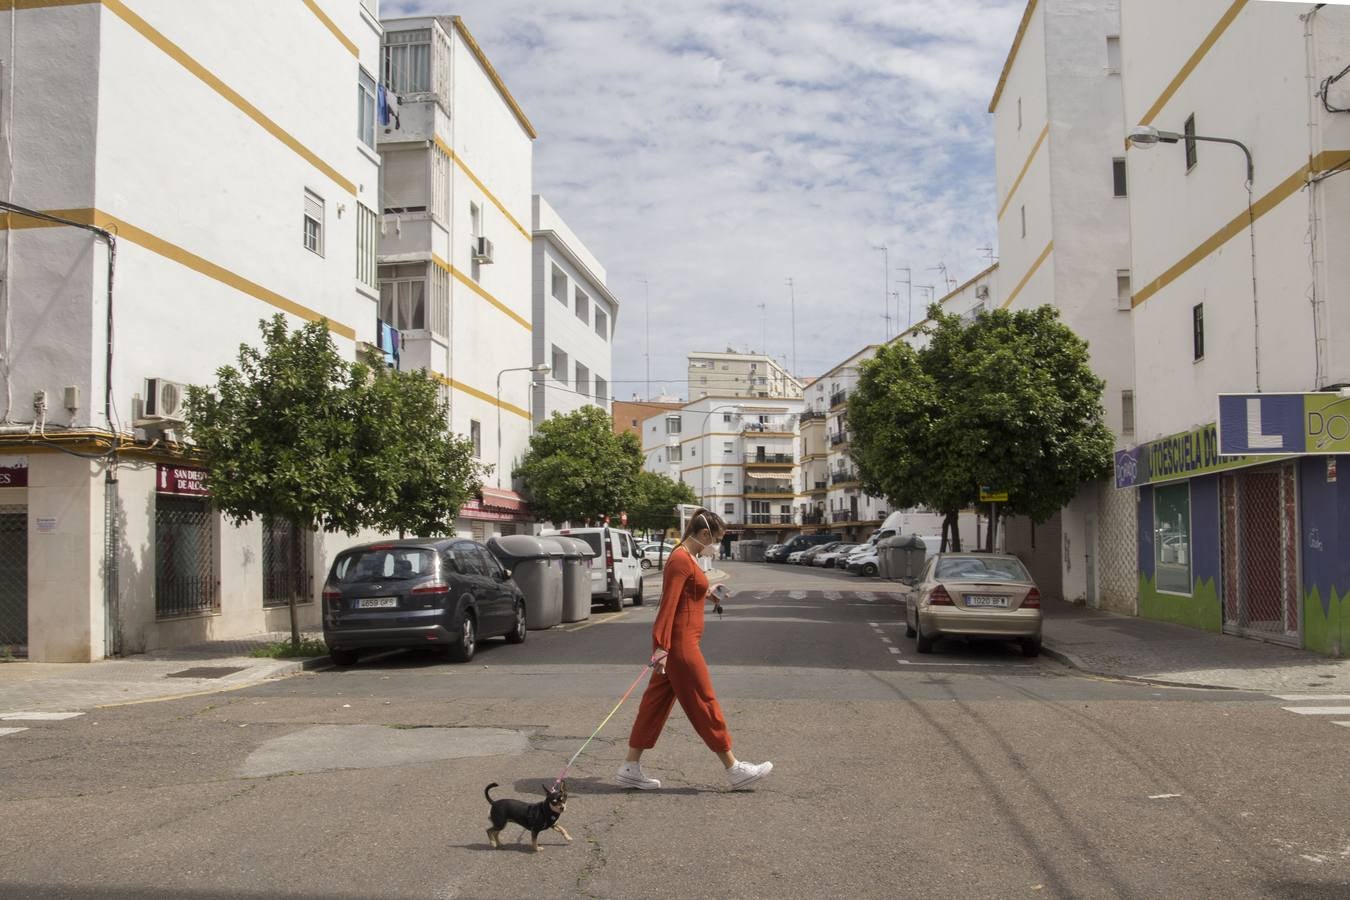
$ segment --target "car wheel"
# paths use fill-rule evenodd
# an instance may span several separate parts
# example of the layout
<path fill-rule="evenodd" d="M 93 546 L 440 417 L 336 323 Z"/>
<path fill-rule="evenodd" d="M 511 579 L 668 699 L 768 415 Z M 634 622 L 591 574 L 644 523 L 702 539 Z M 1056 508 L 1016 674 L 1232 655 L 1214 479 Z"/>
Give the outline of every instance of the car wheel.
<path fill-rule="evenodd" d="M 621 582 L 612 596 L 606 599 L 606 608 L 608 611 L 615 612 L 621 611 L 623 607 L 623 590 Z"/>
<path fill-rule="evenodd" d="M 649 559 L 643 558 L 640 563 L 641 568 L 645 570 L 652 568 L 653 564 Z"/>
<path fill-rule="evenodd" d="M 347 648 L 329 648 L 329 657 L 336 666 L 345 667 L 353 665 L 357 662 L 359 655 L 359 651 Z"/>
<path fill-rule="evenodd" d="M 645 585 L 645 578 L 640 579 L 637 591 L 632 600 L 633 606 L 643 606 L 645 603 L 643 593 Z"/>
<path fill-rule="evenodd" d="M 525 642 L 527 632 L 526 617 L 526 611 L 524 602 L 516 603 L 514 625 L 511 631 L 507 633 L 506 638 L 507 643 L 518 644 Z"/>
<path fill-rule="evenodd" d="M 451 660 L 457 662 L 467 662 L 471 660 L 476 650 L 476 623 L 472 613 L 466 613 L 461 629 L 461 635 L 459 641 L 449 646 L 448 653 Z"/>
<path fill-rule="evenodd" d="M 1040 655 L 1041 649 L 1041 641 L 1038 639 L 1026 639 L 1021 642 L 1021 652 L 1024 657 L 1036 657 Z"/>
<path fill-rule="evenodd" d="M 905 622 L 905 634 L 907 638 L 913 638 L 917 636 L 917 631 L 915 627 L 910 625 L 908 612 L 907 611 Z"/>
<path fill-rule="evenodd" d="M 928 654 L 933 651 L 934 639 L 927 637 L 920 631 L 916 629 L 915 633 L 916 641 L 916 648 L 919 653 L 924 654 Z"/>
<path fill-rule="evenodd" d="M 873 577 L 877 575 L 878 569 L 876 565 L 870 563 L 863 565 L 862 572 L 863 575 L 869 577 Z"/>

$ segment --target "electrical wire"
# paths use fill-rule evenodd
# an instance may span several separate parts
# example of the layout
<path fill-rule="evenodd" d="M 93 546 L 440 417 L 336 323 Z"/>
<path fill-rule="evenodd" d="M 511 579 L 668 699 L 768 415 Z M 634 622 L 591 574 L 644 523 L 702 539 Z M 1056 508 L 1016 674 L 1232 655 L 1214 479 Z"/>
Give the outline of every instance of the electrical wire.
<path fill-rule="evenodd" d="M 1321 100 L 1325 110 L 1330 113 L 1345 113 L 1350 112 L 1350 108 L 1335 107 L 1330 103 L 1329 94 L 1330 88 L 1350 73 L 1350 65 L 1346 65 L 1337 75 L 1327 77 L 1321 82 L 1317 95 Z"/>

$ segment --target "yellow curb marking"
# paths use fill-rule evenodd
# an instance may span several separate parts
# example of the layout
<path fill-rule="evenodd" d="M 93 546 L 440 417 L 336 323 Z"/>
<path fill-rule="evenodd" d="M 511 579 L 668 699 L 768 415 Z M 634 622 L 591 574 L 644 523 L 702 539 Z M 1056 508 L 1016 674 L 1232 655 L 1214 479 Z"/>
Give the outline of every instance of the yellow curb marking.
<path fill-rule="evenodd" d="M 630 614 L 631 610 L 613 613 L 593 619 L 579 625 L 561 629 L 568 632 L 573 632 L 585 629 L 594 625 L 608 623 L 624 617 Z"/>

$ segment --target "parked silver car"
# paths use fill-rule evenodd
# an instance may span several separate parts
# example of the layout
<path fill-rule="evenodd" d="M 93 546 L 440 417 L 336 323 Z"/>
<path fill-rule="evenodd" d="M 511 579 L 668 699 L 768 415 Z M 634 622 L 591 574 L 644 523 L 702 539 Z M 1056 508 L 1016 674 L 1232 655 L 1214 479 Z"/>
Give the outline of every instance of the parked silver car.
<path fill-rule="evenodd" d="M 906 607 L 906 635 L 916 639 L 918 653 L 931 653 L 935 642 L 942 637 L 978 637 L 1019 641 L 1024 657 L 1040 654 L 1042 635 L 1041 597 L 1033 579 L 1019 559 L 1010 555 L 951 553 L 939 553 L 928 560 Z"/>

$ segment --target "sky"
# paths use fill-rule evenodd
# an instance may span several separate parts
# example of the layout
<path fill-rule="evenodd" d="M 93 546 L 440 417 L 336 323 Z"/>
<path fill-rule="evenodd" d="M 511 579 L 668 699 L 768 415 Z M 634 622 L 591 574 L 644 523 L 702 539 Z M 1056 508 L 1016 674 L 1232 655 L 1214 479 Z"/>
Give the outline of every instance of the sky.
<path fill-rule="evenodd" d="M 866 345 L 892 336 L 922 314 L 925 284 L 944 295 L 944 274 L 960 284 L 987 266 L 996 235 L 992 119 L 988 106 L 1026 0 L 832 0 L 822 3 L 763 0 L 674 0 L 659 4 L 629 0 L 383 0 L 382 16 L 460 14 L 540 134 L 534 145 L 534 191 L 544 196 L 606 268 L 608 288 L 620 299 L 613 349 L 612 395 L 619 400 L 650 392 L 686 396 L 686 355 L 692 351 L 765 350 L 802 378 L 818 375 Z"/>

